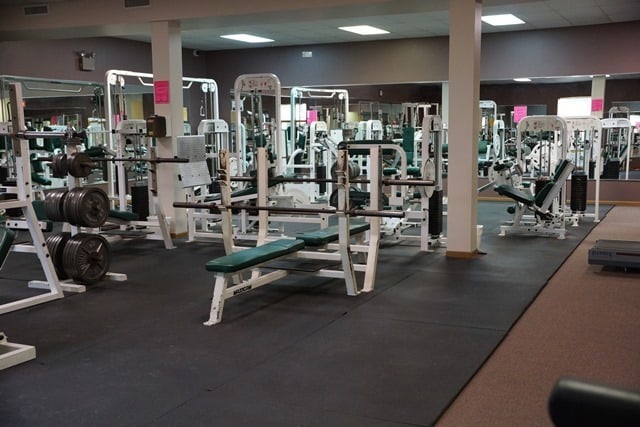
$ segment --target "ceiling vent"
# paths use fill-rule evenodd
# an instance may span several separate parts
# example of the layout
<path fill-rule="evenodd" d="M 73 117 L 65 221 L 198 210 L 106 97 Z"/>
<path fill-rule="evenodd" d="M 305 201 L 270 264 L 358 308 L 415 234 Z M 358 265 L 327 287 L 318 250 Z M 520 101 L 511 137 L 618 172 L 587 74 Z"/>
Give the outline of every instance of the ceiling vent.
<path fill-rule="evenodd" d="M 143 7 L 150 6 L 150 4 L 151 0 L 124 0 L 124 7 L 127 8 Z"/>
<path fill-rule="evenodd" d="M 47 4 L 34 4 L 36 5 L 32 5 L 24 6 L 24 13 L 26 16 L 37 15 L 45 15 L 49 13 Z"/>

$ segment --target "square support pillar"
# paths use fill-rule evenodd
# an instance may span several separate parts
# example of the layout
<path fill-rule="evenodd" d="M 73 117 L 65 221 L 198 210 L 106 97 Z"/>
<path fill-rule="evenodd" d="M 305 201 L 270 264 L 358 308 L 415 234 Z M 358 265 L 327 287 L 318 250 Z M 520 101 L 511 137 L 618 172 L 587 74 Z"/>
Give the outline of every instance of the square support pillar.
<path fill-rule="evenodd" d="M 474 257 L 477 253 L 477 217 L 478 135 L 480 122 L 479 99 L 481 29 L 482 0 L 450 0 L 449 74 L 448 177 L 447 236 L 447 257 L 465 258 Z"/>
<path fill-rule="evenodd" d="M 152 53 L 152 58 L 154 81 L 154 104 L 155 114 L 166 118 L 167 130 L 167 137 L 156 137 L 157 157 L 174 157 L 176 152 L 176 137 L 183 135 L 183 83 L 181 30 L 180 23 L 176 21 L 158 21 L 151 23 Z M 178 173 L 174 163 L 159 163 L 157 169 L 158 197 L 162 210 L 167 217 L 171 217 L 170 229 L 173 235 L 187 233 L 186 216 L 185 210 L 172 208 L 174 200 L 184 200 L 184 191 L 178 182 Z"/>

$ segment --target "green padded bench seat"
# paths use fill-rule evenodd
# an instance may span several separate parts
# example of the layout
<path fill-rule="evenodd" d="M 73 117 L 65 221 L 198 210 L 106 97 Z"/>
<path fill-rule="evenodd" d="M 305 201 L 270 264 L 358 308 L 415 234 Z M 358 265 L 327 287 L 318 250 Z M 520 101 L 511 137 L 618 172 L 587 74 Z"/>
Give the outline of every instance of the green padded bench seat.
<path fill-rule="evenodd" d="M 302 249 L 305 247 L 305 241 L 298 239 L 281 239 L 268 243 L 247 249 L 214 259 L 206 263 L 206 270 L 214 272 L 231 273 L 239 271 L 253 266 L 282 256 L 287 255 Z"/>
<path fill-rule="evenodd" d="M 535 202 L 535 198 L 533 195 L 520 191 L 509 185 L 504 184 L 494 187 L 494 189 L 499 194 L 510 198 L 514 200 L 524 204 L 528 206 L 532 206 Z"/>
<path fill-rule="evenodd" d="M 237 190 L 231 192 L 231 198 L 234 198 L 257 194 L 257 187 L 250 186 L 245 188 Z M 213 202 L 217 201 L 221 199 L 221 194 L 213 194 L 205 197 L 205 202 Z M 269 180 L 268 185 L 270 188 L 280 183 L 280 181 L 273 180 Z M 282 178 L 282 175 L 281 175 L 276 178 Z"/>
<path fill-rule="evenodd" d="M 34 172 L 31 173 L 31 181 L 37 184 L 48 186 L 52 184 L 51 180 L 39 175 L 38 173 Z"/>
<path fill-rule="evenodd" d="M 421 175 L 421 171 L 419 167 L 407 167 L 407 175 L 416 177 Z M 390 168 L 384 168 L 383 171 L 383 175 L 385 176 L 389 176 L 394 175 L 398 173 L 398 169 L 389 167 Z"/>
<path fill-rule="evenodd" d="M 10 249 L 15 237 L 15 233 L 10 229 L 4 227 L 0 227 L 0 268 L 3 265 L 10 251 Z"/>
<path fill-rule="evenodd" d="M 386 176 L 390 176 L 394 175 L 398 173 L 398 168 L 388 167 L 383 169 L 383 175 Z"/>
<path fill-rule="evenodd" d="M 110 210 L 109 213 L 109 217 L 125 221 L 136 221 L 140 218 L 139 217 L 136 213 L 119 211 L 120 210 Z"/>
<path fill-rule="evenodd" d="M 338 225 L 334 225 L 326 228 L 298 235 L 297 238 L 303 241 L 308 246 L 321 246 L 338 240 L 339 236 Z M 370 226 L 368 222 L 362 223 L 355 223 L 351 222 L 349 230 L 351 236 L 369 230 Z"/>
<path fill-rule="evenodd" d="M 258 189 L 255 187 L 246 187 L 246 188 L 238 190 L 231 192 L 231 198 L 241 197 L 256 194 Z M 220 194 L 214 194 L 205 197 L 205 202 L 211 202 L 218 201 L 222 198 Z"/>

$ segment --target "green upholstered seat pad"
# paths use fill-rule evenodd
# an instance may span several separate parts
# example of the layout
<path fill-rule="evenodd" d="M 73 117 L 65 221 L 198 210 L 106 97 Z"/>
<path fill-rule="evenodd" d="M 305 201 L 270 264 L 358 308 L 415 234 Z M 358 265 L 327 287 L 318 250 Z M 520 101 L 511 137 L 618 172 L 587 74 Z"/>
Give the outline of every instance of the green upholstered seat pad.
<path fill-rule="evenodd" d="M 109 217 L 115 218 L 118 219 L 125 221 L 135 221 L 139 219 L 139 217 L 136 213 L 120 211 L 118 210 L 110 210 L 109 213 Z"/>
<path fill-rule="evenodd" d="M 504 184 L 494 187 L 494 190 L 501 195 L 505 196 L 529 206 L 533 205 L 535 200 L 534 196 L 516 189 L 509 185 Z"/>
<path fill-rule="evenodd" d="M 31 173 L 31 178 L 34 183 L 42 185 L 47 185 L 47 186 L 52 184 L 51 180 L 39 175 L 38 173 L 34 172 Z"/>
<path fill-rule="evenodd" d="M 415 176 L 419 176 L 421 175 L 421 171 L 419 167 L 407 167 L 407 175 Z"/>
<path fill-rule="evenodd" d="M 4 227 L 0 227 L 0 266 L 2 266 L 8 255 L 10 251 L 11 246 L 14 240 L 15 234 L 12 230 Z"/>
<path fill-rule="evenodd" d="M 254 247 L 247 249 L 214 259 L 206 263 L 206 270 L 214 272 L 230 273 L 239 271 L 279 257 L 290 254 L 304 248 L 305 244 L 303 240 L 295 239 L 281 239 L 263 245 Z"/>
<path fill-rule="evenodd" d="M 240 197 L 256 194 L 257 192 L 257 187 L 247 187 L 242 189 L 236 190 L 231 193 L 231 198 Z M 205 197 L 205 202 L 209 202 L 218 201 L 221 199 L 221 195 L 219 193 L 211 195 Z"/>
<path fill-rule="evenodd" d="M 337 224 L 326 228 L 305 233 L 297 236 L 297 238 L 303 240 L 307 246 L 321 246 L 338 240 L 339 236 L 339 229 Z M 358 222 L 350 222 L 350 226 L 349 231 L 351 236 L 368 230 L 370 227 L 369 223 L 365 222 L 364 223 Z"/>
<path fill-rule="evenodd" d="M 241 197 L 256 194 L 257 192 L 257 187 L 249 186 L 242 189 L 236 190 L 231 193 L 231 198 Z M 211 202 L 221 200 L 221 196 L 218 192 L 217 194 L 213 194 L 205 197 L 205 202 Z M 268 183 L 268 187 L 273 187 L 279 183 L 279 181 L 270 179 Z M 275 178 L 282 178 L 281 175 Z"/>
<path fill-rule="evenodd" d="M 45 200 L 33 200 L 32 203 L 36 217 L 39 221 L 44 221 L 48 219 L 45 212 L 44 201 Z"/>
<path fill-rule="evenodd" d="M 398 173 L 398 169 L 396 168 L 388 167 L 383 169 L 383 175 L 385 176 L 389 176 L 394 175 Z"/>
<path fill-rule="evenodd" d="M 414 176 L 419 176 L 421 175 L 421 171 L 419 167 L 407 167 L 407 175 Z M 388 167 L 383 169 L 383 175 L 386 176 L 391 176 L 396 174 L 399 172 L 397 168 Z"/>

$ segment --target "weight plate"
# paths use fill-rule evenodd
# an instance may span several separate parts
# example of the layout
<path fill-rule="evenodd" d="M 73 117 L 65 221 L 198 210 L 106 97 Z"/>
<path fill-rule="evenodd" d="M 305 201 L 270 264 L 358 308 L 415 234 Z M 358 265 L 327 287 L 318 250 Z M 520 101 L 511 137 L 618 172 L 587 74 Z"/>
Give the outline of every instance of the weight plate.
<path fill-rule="evenodd" d="M 355 179 L 359 177 L 362 173 L 359 164 L 355 163 L 356 162 L 349 161 L 348 165 L 348 169 L 349 179 Z M 337 175 L 338 161 L 335 161 L 330 170 L 330 173 L 333 180 L 337 180 Z"/>
<path fill-rule="evenodd" d="M 106 222 L 109 212 L 109 200 L 107 194 L 101 189 L 94 187 L 87 187 L 78 197 L 75 203 L 75 209 L 77 216 L 78 222 L 81 226 L 92 227 L 100 227 Z"/>
<path fill-rule="evenodd" d="M 68 168 L 68 173 L 74 177 L 81 178 L 89 176 L 93 168 L 93 164 L 88 154 L 82 152 L 78 152 L 70 155 L 67 162 Z"/>
<path fill-rule="evenodd" d="M 66 189 L 58 189 L 56 190 L 49 191 L 46 195 L 44 204 L 45 214 L 48 219 L 52 221 L 66 221 L 66 217 L 64 211 L 64 201 L 68 192 Z"/>
<path fill-rule="evenodd" d="M 428 180 L 436 181 L 436 167 L 434 161 L 430 158 L 423 162 L 422 171 L 422 175 L 423 179 Z M 430 198 L 433 194 L 435 189 L 435 185 L 433 186 L 419 186 L 420 192 L 423 197 Z"/>
<path fill-rule="evenodd" d="M 73 225 L 80 225 L 80 216 L 78 212 L 78 200 L 81 196 L 85 188 L 77 187 L 68 191 L 64 201 L 64 214 L 66 218 L 66 221 Z"/>
<path fill-rule="evenodd" d="M 68 278 L 68 276 L 64 270 L 63 261 L 63 250 L 71 236 L 69 232 L 59 232 L 57 233 L 52 233 L 47 237 L 46 242 L 52 261 L 58 277 L 61 281 Z"/>
<path fill-rule="evenodd" d="M 63 263 L 65 272 L 75 281 L 79 283 L 90 284 L 96 283 L 104 277 L 110 268 L 111 258 L 111 253 L 109 245 L 105 238 L 96 234 L 80 233 L 70 238 L 65 246 L 63 253 Z"/>
<path fill-rule="evenodd" d="M 63 153 L 59 154 L 55 154 L 53 157 L 51 167 L 52 171 L 52 175 L 57 178 L 63 178 L 67 176 L 68 172 L 67 155 Z"/>

